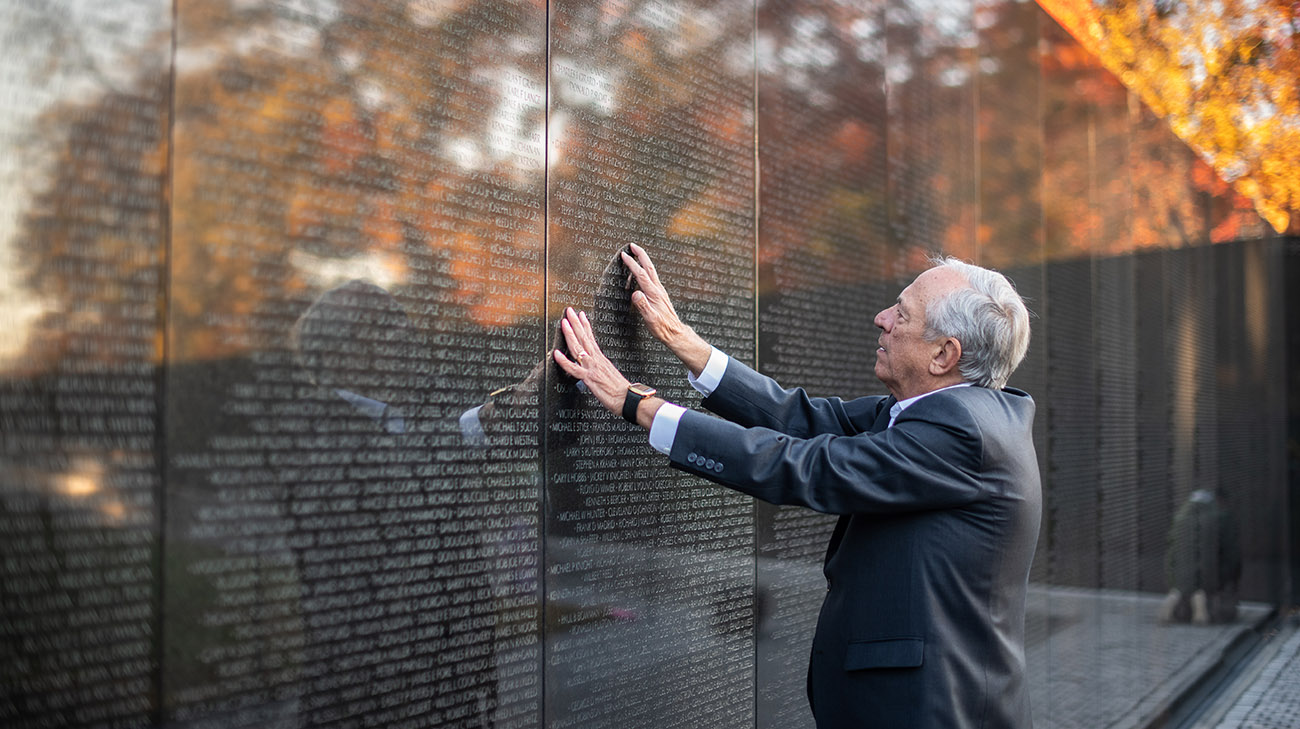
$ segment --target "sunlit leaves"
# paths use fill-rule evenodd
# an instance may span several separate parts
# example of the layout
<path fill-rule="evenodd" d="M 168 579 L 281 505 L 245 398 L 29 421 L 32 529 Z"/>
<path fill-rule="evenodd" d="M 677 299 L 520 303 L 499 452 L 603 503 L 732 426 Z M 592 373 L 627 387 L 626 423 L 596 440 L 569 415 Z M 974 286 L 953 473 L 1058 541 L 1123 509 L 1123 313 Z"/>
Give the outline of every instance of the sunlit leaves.
<path fill-rule="evenodd" d="M 1286 0 L 1193 0 L 1183 3 L 1118 2 L 1104 3 L 1085 0 L 1040 0 L 1041 5 L 1128 87 L 1243 195 L 1251 199 L 1259 213 L 1279 232 L 1300 227 L 1294 220 L 1300 211 L 1300 96 L 1297 89 L 1300 72 L 1300 28 L 1294 4 Z"/>

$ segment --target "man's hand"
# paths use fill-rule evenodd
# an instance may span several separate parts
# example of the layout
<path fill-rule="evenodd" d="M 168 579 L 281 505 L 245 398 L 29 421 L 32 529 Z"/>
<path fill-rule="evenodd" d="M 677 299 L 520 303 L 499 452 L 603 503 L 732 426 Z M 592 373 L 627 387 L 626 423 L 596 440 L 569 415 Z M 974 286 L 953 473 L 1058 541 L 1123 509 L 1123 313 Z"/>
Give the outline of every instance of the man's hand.
<path fill-rule="evenodd" d="M 585 312 L 576 312 L 569 306 L 561 323 L 561 328 L 569 350 L 574 359 L 567 357 L 558 348 L 553 351 L 554 360 L 569 375 L 583 382 L 601 404 L 615 414 L 621 414 L 629 382 L 602 352 L 594 336 L 594 332 Z"/>
<path fill-rule="evenodd" d="M 678 317 L 653 263 L 645 250 L 634 243 L 630 247 L 635 257 L 625 252 L 621 253 L 622 260 L 634 277 L 640 290 L 633 292 L 631 299 L 653 336 L 663 343 L 697 376 L 703 371 L 711 353 L 711 347 Z"/>

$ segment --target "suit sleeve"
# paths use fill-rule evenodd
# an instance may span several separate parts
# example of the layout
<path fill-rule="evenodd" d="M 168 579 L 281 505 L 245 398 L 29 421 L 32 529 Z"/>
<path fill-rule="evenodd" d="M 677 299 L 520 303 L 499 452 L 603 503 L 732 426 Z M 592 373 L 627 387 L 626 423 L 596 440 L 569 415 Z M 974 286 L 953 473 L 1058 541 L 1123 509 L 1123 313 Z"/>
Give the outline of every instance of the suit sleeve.
<path fill-rule="evenodd" d="M 917 404 L 893 428 L 874 434 L 842 435 L 828 433 L 802 439 L 764 427 L 747 428 L 696 412 L 684 413 L 670 457 L 673 466 L 778 505 L 798 505 L 829 514 L 894 513 L 956 507 L 984 499 L 981 474 L 982 446 L 978 426 L 964 408 L 956 412 Z"/>
<path fill-rule="evenodd" d="M 704 407 L 726 419 L 745 427 L 764 427 L 803 439 L 819 434 L 852 435 L 865 432 L 873 423 L 884 398 L 877 396 L 844 401 L 839 398 L 812 398 L 802 388 L 784 389 L 772 379 L 757 372 L 732 357 L 722 379 L 711 395 L 701 401 Z"/>

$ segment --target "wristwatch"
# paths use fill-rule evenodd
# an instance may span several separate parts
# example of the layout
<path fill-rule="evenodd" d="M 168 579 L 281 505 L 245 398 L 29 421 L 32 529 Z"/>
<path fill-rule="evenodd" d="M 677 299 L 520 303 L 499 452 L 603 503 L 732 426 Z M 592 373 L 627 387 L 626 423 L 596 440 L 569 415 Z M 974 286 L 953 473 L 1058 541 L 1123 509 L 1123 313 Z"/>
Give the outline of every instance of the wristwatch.
<path fill-rule="evenodd" d="M 658 390 L 639 382 L 629 384 L 623 407 L 622 414 L 625 420 L 634 424 L 637 424 L 637 409 L 642 400 L 656 394 Z"/>

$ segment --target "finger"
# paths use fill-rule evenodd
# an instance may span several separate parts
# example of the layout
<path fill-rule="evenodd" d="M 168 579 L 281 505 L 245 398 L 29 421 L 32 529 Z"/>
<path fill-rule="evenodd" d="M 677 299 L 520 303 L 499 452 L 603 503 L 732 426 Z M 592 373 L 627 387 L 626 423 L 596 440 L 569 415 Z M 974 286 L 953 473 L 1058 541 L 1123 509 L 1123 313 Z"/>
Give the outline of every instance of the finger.
<path fill-rule="evenodd" d="M 566 317 L 563 323 L 567 335 L 571 334 L 573 338 L 570 342 L 569 350 L 577 357 L 580 364 L 585 367 L 590 365 L 590 361 L 587 357 L 599 354 L 600 350 L 595 341 L 590 322 L 586 319 L 585 314 L 574 310 L 570 307 L 566 311 Z"/>
<path fill-rule="evenodd" d="M 553 350 L 553 356 L 558 366 L 565 372 L 576 379 L 581 380 L 581 368 L 570 360 L 558 349 Z"/>
<path fill-rule="evenodd" d="M 570 326 L 572 331 L 579 337 L 583 336 L 584 323 L 579 313 L 579 311 L 571 307 L 567 307 L 565 314 L 565 322 Z"/>
<path fill-rule="evenodd" d="M 631 299 L 633 304 L 643 316 L 648 316 L 652 311 L 650 307 L 648 298 L 644 292 L 637 291 L 632 294 Z"/>
<path fill-rule="evenodd" d="M 633 243 L 630 246 L 636 256 L 638 262 L 655 283 L 659 283 L 657 271 L 653 262 L 646 251 L 637 244 Z"/>
<path fill-rule="evenodd" d="M 562 352 L 560 354 L 570 366 L 566 371 L 575 378 L 581 380 L 586 380 L 593 376 L 594 371 L 591 365 L 591 356 L 585 352 L 580 352 L 576 355 L 572 354 L 567 355 Z"/>
<path fill-rule="evenodd" d="M 621 255 L 624 263 L 632 274 L 641 282 L 643 278 L 647 281 L 653 281 L 644 267 L 635 259 L 626 252 L 622 252 Z"/>
<path fill-rule="evenodd" d="M 580 310 L 578 314 L 582 327 L 584 342 L 588 351 L 595 355 L 603 355 L 601 348 L 595 336 L 593 327 L 585 312 Z"/>
<path fill-rule="evenodd" d="M 564 335 L 568 350 L 578 363 L 582 364 L 583 357 L 586 353 L 585 349 L 573 325 L 567 317 L 561 323 L 561 328 Z"/>
<path fill-rule="evenodd" d="M 584 322 L 578 311 L 571 307 L 566 310 L 566 315 L 565 322 L 569 327 L 581 349 L 588 349 L 588 333 L 589 325 Z"/>

